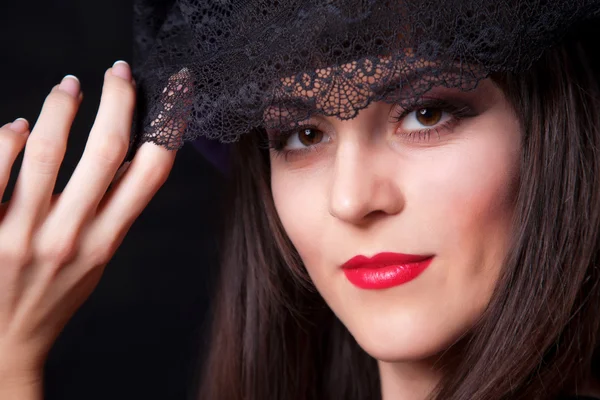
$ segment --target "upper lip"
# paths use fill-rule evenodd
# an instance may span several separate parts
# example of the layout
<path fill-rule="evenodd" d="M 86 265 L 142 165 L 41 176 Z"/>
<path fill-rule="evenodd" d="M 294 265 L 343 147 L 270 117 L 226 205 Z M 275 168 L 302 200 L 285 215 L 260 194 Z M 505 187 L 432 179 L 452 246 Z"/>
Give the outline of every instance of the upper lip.
<path fill-rule="evenodd" d="M 418 255 L 397 253 L 387 252 L 374 255 L 370 258 L 362 255 L 358 255 L 352 258 L 342 265 L 342 268 L 346 269 L 366 267 L 380 267 L 390 265 L 398 265 L 419 262 L 432 257 L 432 255 Z"/>

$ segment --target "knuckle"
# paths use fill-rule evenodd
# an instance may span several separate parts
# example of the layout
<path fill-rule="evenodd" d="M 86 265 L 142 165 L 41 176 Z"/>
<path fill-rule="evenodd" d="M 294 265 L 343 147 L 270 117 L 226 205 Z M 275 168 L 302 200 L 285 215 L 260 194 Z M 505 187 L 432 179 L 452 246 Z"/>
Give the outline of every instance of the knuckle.
<path fill-rule="evenodd" d="M 0 238 L 0 266 L 23 266 L 28 264 L 32 258 L 32 253 L 28 243 L 23 243 L 12 240 L 8 240 L 4 237 Z"/>
<path fill-rule="evenodd" d="M 106 83 L 107 94 L 112 97 L 113 96 L 117 98 L 119 102 L 124 103 L 124 106 L 129 107 L 133 107 L 135 100 L 135 90 L 131 84 L 119 78 L 114 77 L 111 79 L 109 79 Z"/>
<path fill-rule="evenodd" d="M 169 175 L 170 169 L 165 166 L 161 164 L 151 165 L 146 164 L 141 170 L 140 175 L 141 181 L 146 182 L 154 189 L 158 189 L 167 179 Z"/>
<path fill-rule="evenodd" d="M 95 228 L 88 232 L 85 239 L 82 243 L 81 253 L 90 267 L 96 267 L 106 265 L 111 259 L 124 239 L 128 228 L 122 222 L 116 223 L 113 220 L 110 224 L 96 225 Z"/>
<path fill-rule="evenodd" d="M 19 135 L 7 129 L 0 129 L 0 151 L 4 154 L 13 154 L 21 150 L 25 142 L 24 140 L 25 136 Z"/>
<path fill-rule="evenodd" d="M 56 140 L 42 136 L 32 136 L 27 140 L 26 151 L 26 157 L 30 160 L 37 164 L 45 171 L 52 171 L 59 166 L 62 161 L 66 149 L 64 144 Z"/>
<path fill-rule="evenodd" d="M 106 135 L 99 139 L 93 148 L 93 152 L 96 158 L 100 160 L 100 162 L 112 167 L 120 164 L 125 157 L 128 149 L 128 142 L 120 136 L 116 134 Z"/>
<path fill-rule="evenodd" d="M 77 249 L 77 241 L 75 237 L 67 235 L 59 236 L 56 235 L 50 239 L 44 240 L 37 244 L 35 251 L 36 257 L 44 261 L 49 261 L 55 263 L 61 264 L 66 262 L 73 258 Z"/>
<path fill-rule="evenodd" d="M 67 93 L 59 90 L 54 90 L 47 96 L 43 107 L 50 109 L 52 111 L 57 111 L 66 112 L 69 114 L 75 114 L 77 105 L 76 99 Z"/>
<path fill-rule="evenodd" d="M 88 250 L 86 254 L 86 258 L 91 266 L 98 266 L 106 264 L 110 261 L 114 252 L 113 246 L 105 244 L 103 245 L 96 245 L 92 248 Z"/>

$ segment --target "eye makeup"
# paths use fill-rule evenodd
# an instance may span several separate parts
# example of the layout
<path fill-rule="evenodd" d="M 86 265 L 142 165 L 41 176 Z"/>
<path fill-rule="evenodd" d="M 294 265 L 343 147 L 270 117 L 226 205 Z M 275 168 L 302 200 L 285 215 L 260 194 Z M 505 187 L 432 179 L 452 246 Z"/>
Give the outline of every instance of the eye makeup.
<path fill-rule="evenodd" d="M 477 91 L 457 93 L 457 90 L 451 90 L 442 88 L 438 90 L 434 89 L 422 97 L 412 102 L 409 106 L 398 104 L 392 104 L 389 115 L 389 123 L 396 125 L 394 129 L 394 136 L 399 140 L 415 144 L 420 143 L 424 144 L 441 139 L 443 135 L 451 134 L 454 130 L 464 119 L 475 117 L 481 113 L 481 104 Z M 268 146 L 275 157 L 281 157 L 288 162 L 300 159 L 318 152 L 332 140 L 320 119 L 315 118 L 299 123 L 296 127 L 289 129 L 267 129 Z M 406 128 L 411 123 L 418 126 L 414 128 Z M 470 104 L 478 104 L 477 107 Z"/>

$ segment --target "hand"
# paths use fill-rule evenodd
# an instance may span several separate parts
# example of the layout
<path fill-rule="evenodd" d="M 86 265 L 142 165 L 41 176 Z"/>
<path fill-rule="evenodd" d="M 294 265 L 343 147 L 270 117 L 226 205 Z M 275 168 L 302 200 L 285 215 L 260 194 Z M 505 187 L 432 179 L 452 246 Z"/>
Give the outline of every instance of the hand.
<path fill-rule="evenodd" d="M 106 72 L 100 107 L 82 157 L 63 192 L 52 196 L 59 168 L 65 153 L 68 134 L 82 98 L 78 80 L 69 76 L 53 89 L 46 99 L 37 122 L 30 134 L 27 121 L 19 120 L 0 128 L 0 199 L 6 187 L 12 165 L 20 151 L 25 147 L 23 163 L 10 201 L 0 205 L 0 374 L 31 376 L 42 370 L 48 351 L 68 321 L 97 285 L 106 266 L 135 220 L 167 178 L 174 162 L 175 153 L 150 143 L 142 144 L 124 175 L 107 191 L 127 153 L 135 99 L 135 91 L 129 66 L 125 63 L 117 63 Z"/>

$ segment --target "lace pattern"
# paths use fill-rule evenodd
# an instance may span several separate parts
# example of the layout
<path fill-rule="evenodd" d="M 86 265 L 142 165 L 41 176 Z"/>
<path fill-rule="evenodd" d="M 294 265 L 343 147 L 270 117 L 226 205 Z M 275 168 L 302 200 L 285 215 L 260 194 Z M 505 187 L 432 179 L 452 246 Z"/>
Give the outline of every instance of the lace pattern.
<path fill-rule="evenodd" d="M 598 17 L 600 0 L 506 0 L 502 1 L 456 0 L 135 0 L 134 16 L 134 73 L 138 86 L 138 110 L 131 141 L 138 145 L 150 141 L 170 149 L 178 149 L 186 142 L 202 137 L 229 144 L 256 127 L 290 128 L 315 113 L 349 120 L 373 101 L 396 102 L 407 106 L 433 87 L 440 86 L 469 90 L 494 71 L 523 71 L 580 22 Z"/>

